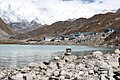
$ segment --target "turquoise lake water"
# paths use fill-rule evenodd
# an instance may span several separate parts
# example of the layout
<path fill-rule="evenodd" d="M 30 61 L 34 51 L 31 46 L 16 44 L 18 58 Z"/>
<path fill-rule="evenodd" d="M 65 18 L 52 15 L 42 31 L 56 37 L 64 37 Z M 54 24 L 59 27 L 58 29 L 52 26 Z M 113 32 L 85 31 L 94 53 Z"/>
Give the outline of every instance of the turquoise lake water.
<path fill-rule="evenodd" d="M 0 67 L 21 67 L 26 65 L 32 62 L 34 62 L 47 61 L 51 59 L 55 56 L 60 54 L 64 52 L 66 48 L 70 47 L 71 48 L 73 53 L 79 55 L 83 54 L 85 52 L 96 50 L 101 50 L 103 51 L 110 50 L 112 49 L 104 48 L 93 47 L 87 46 L 76 46 L 74 45 L 70 46 L 66 45 L 68 46 L 56 45 L 10 45 L 12 44 L 8 45 L 10 44 L 5 45 L 7 44 L 3 45 L 1 43 L 0 48 Z"/>

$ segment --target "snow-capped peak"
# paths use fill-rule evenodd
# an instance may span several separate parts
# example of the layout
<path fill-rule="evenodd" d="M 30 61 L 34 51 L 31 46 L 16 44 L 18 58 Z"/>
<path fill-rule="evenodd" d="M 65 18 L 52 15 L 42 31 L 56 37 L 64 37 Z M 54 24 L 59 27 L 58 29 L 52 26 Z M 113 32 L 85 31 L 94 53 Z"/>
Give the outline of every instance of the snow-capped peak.
<path fill-rule="evenodd" d="M 103 0 L 99 0 L 69 0 L 67 2 L 63 0 L 15 0 L 1 0 L 0 3 L 0 16 L 4 21 L 8 23 L 15 22 L 32 22 L 30 21 L 34 20 L 39 23 L 44 24 L 50 24 L 54 22 L 64 20 L 77 18 L 84 17 L 88 18 L 94 15 L 94 14 L 103 13 L 110 11 L 116 10 L 117 6 L 115 7 L 105 8 L 103 7 L 107 7 L 103 4 L 107 3 L 108 0 L 105 1 L 107 2 L 98 3 Z M 84 4 L 83 1 L 85 1 L 89 2 L 88 4 Z"/>

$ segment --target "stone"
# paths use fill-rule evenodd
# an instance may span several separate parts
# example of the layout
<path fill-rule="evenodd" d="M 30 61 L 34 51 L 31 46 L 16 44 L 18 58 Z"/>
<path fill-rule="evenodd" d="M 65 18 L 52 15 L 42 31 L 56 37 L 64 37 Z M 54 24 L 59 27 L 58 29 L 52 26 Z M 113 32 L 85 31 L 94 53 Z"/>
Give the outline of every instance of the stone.
<path fill-rule="evenodd" d="M 118 49 L 117 49 L 113 52 L 116 54 L 120 54 L 120 50 Z"/>
<path fill-rule="evenodd" d="M 96 63 L 92 61 L 88 61 L 87 63 L 86 61 L 85 67 L 88 68 L 94 68 L 94 63 Z"/>
<path fill-rule="evenodd" d="M 67 72 L 66 71 L 62 71 L 61 70 L 60 75 L 65 76 Z"/>
<path fill-rule="evenodd" d="M 69 79 L 72 77 L 72 73 L 71 72 L 67 72 L 66 75 L 67 76 L 64 78 Z"/>
<path fill-rule="evenodd" d="M 70 62 L 75 61 L 77 58 L 77 56 L 73 55 L 68 55 L 70 56 L 65 56 L 64 59 Z"/>
<path fill-rule="evenodd" d="M 42 75 L 40 80 L 49 80 L 49 77 L 43 76 Z"/>
<path fill-rule="evenodd" d="M 85 68 L 85 65 L 81 63 L 77 65 L 76 64 L 76 68 L 82 70 Z"/>
<path fill-rule="evenodd" d="M 55 71 L 53 72 L 54 76 L 57 76 L 55 77 L 59 76 L 59 71 Z"/>
<path fill-rule="evenodd" d="M 59 78 L 54 76 L 50 76 L 49 79 L 50 80 L 59 80 Z"/>
<path fill-rule="evenodd" d="M 98 58 L 99 58 L 104 55 L 103 54 L 101 51 L 94 51 L 93 53 L 92 51 L 92 56 Z"/>
<path fill-rule="evenodd" d="M 119 63 L 115 61 L 111 62 L 113 61 L 108 61 L 109 65 L 113 67 L 114 68 L 118 68 L 119 64 Z"/>
<path fill-rule="evenodd" d="M 71 52 L 67 52 L 67 53 L 64 54 L 66 55 L 71 55 L 72 53 Z"/>
<path fill-rule="evenodd" d="M 57 63 L 58 69 L 63 68 L 66 62 L 64 61 L 66 60 L 59 60 Z"/>
<path fill-rule="evenodd" d="M 0 73 L 0 79 L 6 78 L 4 77 L 7 75 L 1 72 Z"/>
<path fill-rule="evenodd" d="M 54 62 L 49 62 L 51 63 L 47 66 L 50 68 L 54 71 L 58 69 L 58 67 L 56 63 Z"/>
<path fill-rule="evenodd" d="M 91 76 L 92 74 L 93 76 L 94 72 L 93 70 L 89 70 L 88 72 Z"/>
<path fill-rule="evenodd" d="M 54 60 L 59 60 L 61 58 L 57 56 L 56 57 L 55 55 Z"/>
<path fill-rule="evenodd" d="M 107 74 L 101 74 L 100 76 L 100 80 L 109 80 L 106 78 Z"/>
<path fill-rule="evenodd" d="M 84 71 L 79 71 L 78 75 L 84 75 Z"/>
<path fill-rule="evenodd" d="M 28 67 L 32 68 L 39 67 L 39 63 L 35 63 L 31 62 L 33 63 L 28 64 Z"/>
<path fill-rule="evenodd" d="M 65 76 L 60 76 L 59 79 L 61 80 L 65 80 Z"/>
<path fill-rule="evenodd" d="M 47 66 L 42 62 L 39 63 L 39 68 L 43 69 L 47 69 Z"/>
<path fill-rule="evenodd" d="M 47 72 L 46 70 L 45 75 L 49 77 L 50 76 L 52 75 L 53 71 L 51 69 L 47 69 Z"/>
<path fill-rule="evenodd" d="M 64 66 L 68 68 L 66 69 L 74 69 L 75 68 L 75 64 L 73 63 L 68 63 L 70 64 L 67 64 Z"/>
<path fill-rule="evenodd" d="M 20 69 L 21 73 L 27 73 L 32 70 L 28 67 L 23 67 L 25 68 Z"/>

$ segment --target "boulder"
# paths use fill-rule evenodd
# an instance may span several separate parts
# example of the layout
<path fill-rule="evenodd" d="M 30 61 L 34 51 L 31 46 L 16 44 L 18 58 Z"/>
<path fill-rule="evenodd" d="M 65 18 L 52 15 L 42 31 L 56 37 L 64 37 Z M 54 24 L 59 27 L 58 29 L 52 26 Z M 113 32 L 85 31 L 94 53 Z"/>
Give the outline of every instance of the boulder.
<path fill-rule="evenodd" d="M 94 51 L 93 53 L 92 51 L 92 56 L 97 58 L 101 58 L 103 55 L 104 54 L 100 51 Z"/>
<path fill-rule="evenodd" d="M 39 63 L 39 68 L 43 69 L 47 69 L 47 66 L 42 62 Z"/>
<path fill-rule="evenodd" d="M 59 76 L 59 71 L 54 71 L 53 73 L 55 77 Z"/>
<path fill-rule="evenodd" d="M 60 76 L 59 79 L 61 80 L 65 80 L 65 76 Z"/>
<path fill-rule="evenodd" d="M 118 49 L 117 49 L 113 52 L 116 54 L 120 54 L 120 50 Z"/>
<path fill-rule="evenodd" d="M 56 63 L 54 62 L 49 62 L 51 63 L 47 66 L 50 68 L 54 71 L 58 69 L 58 67 Z"/>
<path fill-rule="evenodd" d="M 48 77 L 52 75 L 53 73 L 54 72 L 50 69 L 47 69 L 47 71 L 45 73 L 46 76 Z"/>
<path fill-rule="evenodd" d="M 65 55 L 64 60 L 71 62 L 76 60 L 77 58 L 77 56 L 73 55 L 68 55 L 70 56 L 66 56 Z"/>
<path fill-rule="evenodd" d="M 67 64 L 64 66 L 68 69 L 75 69 L 75 64 L 74 63 L 70 63 L 68 64 Z"/>
<path fill-rule="evenodd" d="M 84 71 L 79 71 L 78 75 L 84 75 Z"/>
<path fill-rule="evenodd" d="M 60 72 L 60 75 L 65 76 L 67 72 L 63 70 Z"/>
<path fill-rule="evenodd" d="M 27 73 L 32 70 L 28 67 L 23 67 L 25 68 L 20 69 L 21 73 Z"/>
<path fill-rule="evenodd" d="M 89 70 L 88 72 L 91 76 L 92 74 L 93 76 L 94 72 L 93 70 Z"/>
<path fill-rule="evenodd" d="M 66 77 L 64 78 L 68 79 L 72 78 L 72 74 L 73 75 L 71 72 L 67 72 L 66 75 Z"/>
<path fill-rule="evenodd" d="M 1 72 L 0 73 L 0 80 L 4 78 L 5 78 L 6 74 L 5 74 Z"/>
<path fill-rule="evenodd" d="M 54 60 L 59 60 L 61 58 L 57 56 L 56 57 L 55 55 Z"/>
<path fill-rule="evenodd" d="M 63 68 L 66 62 L 64 61 L 66 60 L 59 60 L 57 63 L 58 69 Z"/>

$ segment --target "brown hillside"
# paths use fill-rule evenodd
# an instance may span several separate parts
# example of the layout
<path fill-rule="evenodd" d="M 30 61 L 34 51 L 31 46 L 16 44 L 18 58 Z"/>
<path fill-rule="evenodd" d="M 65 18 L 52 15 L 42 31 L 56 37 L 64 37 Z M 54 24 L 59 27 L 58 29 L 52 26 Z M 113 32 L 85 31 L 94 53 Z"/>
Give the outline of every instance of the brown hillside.
<path fill-rule="evenodd" d="M 13 35 L 13 32 L 7 24 L 0 18 L 0 30 L 4 31 L 6 33 L 11 35 L 12 33 Z"/>
<path fill-rule="evenodd" d="M 108 41 L 115 38 L 116 35 L 119 39 L 120 35 L 119 37 L 120 31 L 120 14 L 118 13 L 107 13 L 105 14 L 98 14 L 88 19 L 84 18 L 80 18 L 73 21 L 59 21 L 55 23 L 51 24 L 53 25 L 48 25 L 44 27 L 40 28 L 37 29 L 24 34 L 20 34 L 12 37 L 10 38 L 17 39 L 23 39 L 34 38 L 38 38 L 44 36 L 58 36 L 64 34 L 68 34 L 76 32 L 99 32 L 103 31 L 108 28 L 112 28 L 116 30 L 116 33 L 111 34 L 111 35 L 104 40 Z"/>

